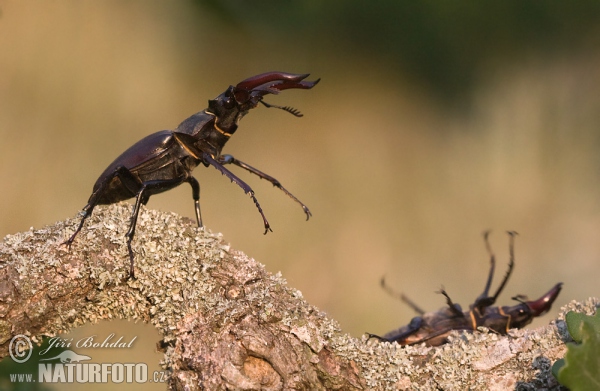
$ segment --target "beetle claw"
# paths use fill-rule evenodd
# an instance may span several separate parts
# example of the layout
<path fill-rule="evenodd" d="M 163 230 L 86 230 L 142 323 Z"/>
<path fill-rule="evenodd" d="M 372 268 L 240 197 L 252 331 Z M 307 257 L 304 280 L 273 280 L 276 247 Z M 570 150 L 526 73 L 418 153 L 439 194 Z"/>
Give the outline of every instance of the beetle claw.
<path fill-rule="evenodd" d="M 306 216 L 306 221 L 308 221 L 311 216 L 312 218 L 312 214 L 308 208 L 309 207 L 303 206 L 303 209 L 307 217 Z"/>

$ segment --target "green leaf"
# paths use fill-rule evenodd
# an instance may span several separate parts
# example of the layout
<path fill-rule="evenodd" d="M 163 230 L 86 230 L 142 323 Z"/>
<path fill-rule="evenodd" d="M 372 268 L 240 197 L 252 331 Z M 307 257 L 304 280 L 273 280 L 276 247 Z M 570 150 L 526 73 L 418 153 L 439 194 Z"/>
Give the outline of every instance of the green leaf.
<path fill-rule="evenodd" d="M 563 358 L 558 360 L 553 364 L 552 369 L 552 373 L 555 378 L 558 379 L 558 374 L 561 369 L 565 366 L 565 359 Z"/>
<path fill-rule="evenodd" d="M 574 341 L 581 343 L 582 339 L 581 330 L 582 324 L 585 320 L 589 321 L 592 325 L 594 329 L 596 334 L 600 334 L 600 311 L 597 311 L 594 316 L 589 316 L 584 314 L 571 311 L 566 314 L 565 318 L 567 325 L 568 330 L 570 334 Z"/>
<path fill-rule="evenodd" d="M 552 370 L 559 382 L 573 391 L 595 391 L 600 390 L 600 330 L 598 322 L 600 318 L 597 313 L 594 317 L 590 316 L 576 317 L 571 316 L 567 321 L 569 331 L 573 337 L 577 336 L 581 340 L 581 344 L 571 343 L 567 343 L 567 352 L 562 363 L 561 360 L 555 363 Z M 579 325 L 578 329 L 571 332 L 575 324 Z M 574 324 L 569 325 L 569 321 Z"/>

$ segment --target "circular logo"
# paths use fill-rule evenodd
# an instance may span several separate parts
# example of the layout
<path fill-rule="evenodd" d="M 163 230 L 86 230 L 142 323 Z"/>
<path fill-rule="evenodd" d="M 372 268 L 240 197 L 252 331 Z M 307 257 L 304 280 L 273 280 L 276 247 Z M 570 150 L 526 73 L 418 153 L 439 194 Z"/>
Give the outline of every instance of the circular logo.
<path fill-rule="evenodd" d="M 13 337 L 10 342 L 9 347 L 9 353 L 11 357 L 15 362 L 19 363 L 23 363 L 27 361 L 31 357 L 33 348 L 31 341 L 27 335 L 20 334 Z"/>

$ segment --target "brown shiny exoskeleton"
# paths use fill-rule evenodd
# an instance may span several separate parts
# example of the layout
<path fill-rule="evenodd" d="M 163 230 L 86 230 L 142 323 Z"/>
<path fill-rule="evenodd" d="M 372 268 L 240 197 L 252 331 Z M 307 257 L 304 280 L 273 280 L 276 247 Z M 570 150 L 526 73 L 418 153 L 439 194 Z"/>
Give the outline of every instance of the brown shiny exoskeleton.
<path fill-rule="evenodd" d="M 195 205 L 195 210 L 198 226 L 202 228 L 202 222 L 199 203 L 200 195 L 200 187 L 198 182 L 192 175 L 192 171 L 197 165 L 213 166 L 233 182 L 242 188 L 245 193 L 250 195 L 262 217 L 266 234 L 271 228 L 250 186 L 223 166 L 227 164 L 234 164 L 272 183 L 295 201 L 301 205 L 308 219 L 312 215 L 306 206 L 282 186 L 278 180 L 239 160 L 230 155 L 221 155 L 222 148 L 237 129 L 239 120 L 260 103 L 267 107 L 275 107 L 286 111 L 298 117 L 302 116 L 300 112 L 290 107 L 283 107 L 269 104 L 263 101 L 263 97 L 268 94 L 276 94 L 287 89 L 312 89 L 319 81 L 304 81 L 308 74 L 295 74 L 280 72 L 268 72 L 247 79 L 229 88 L 215 99 L 209 100 L 208 108 L 193 115 L 185 120 L 174 130 L 164 130 L 149 135 L 132 146 L 117 158 L 100 176 L 96 182 L 87 204 L 83 209 L 84 214 L 77 229 L 65 243 L 69 247 L 82 228 L 84 223 L 97 204 L 110 204 L 136 197 L 130 226 L 126 235 L 130 262 L 130 276 L 134 276 L 134 257 L 131 245 L 141 204 L 146 204 L 151 196 L 171 189 L 185 182 L 190 184 Z"/>
<path fill-rule="evenodd" d="M 426 313 L 404 295 L 400 295 L 401 300 L 405 302 L 420 315 L 412 319 L 409 324 L 388 333 L 381 337 L 370 333 L 368 338 L 374 338 L 388 342 L 395 342 L 401 345 L 412 345 L 424 343 L 428 346 L 438 346 L 446 343 L 452 331 L 472 331 L 482 326 L 501 334 L 506 334 L 510 328 L 522 328 L 531 322 L 534 318 L 542 315 L 549 311 L 561 289 L 562 283 L 557 284 L 545 294 L 537 300 L 528 301 L 522 296 L 512 297 L 520 303 L 513 306 L 503 306 L 491 307 L 505 286 L 512 272 L 514 265 L 514 237 L 517 232 L 508 232 L 510 236 L 510 255 L 509 268 L 500 285 L 494 295 L 490 296 L 489 292 L 495 268 L 495 258 L 488 241 L 488 231 L 484 236 L 486 247 L 490 256 L 490 269 L 487 281 L 483 292 L 470 307 L 469 311 L 463 311 L 459 305 L 453 302 L 443 289 L 439 292 L 446 297 L 447 306 L 436 312 L 430 312 Z M 390 291 L 382 278 L 382 286 Z"/>

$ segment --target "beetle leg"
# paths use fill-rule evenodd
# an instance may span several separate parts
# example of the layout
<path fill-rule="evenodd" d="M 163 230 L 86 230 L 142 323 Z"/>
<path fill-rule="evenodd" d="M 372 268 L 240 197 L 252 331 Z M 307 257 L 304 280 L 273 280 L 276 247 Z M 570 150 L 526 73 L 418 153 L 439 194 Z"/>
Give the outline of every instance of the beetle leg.
<path fill-rule="evenodd" d="M 491 286 L 492 281 L 495 270 L 495 256 L 491 248 L 489 241 L 489 235 L 490 231 L 486 231 L 484 234 L 484 238 L 486 249 L 490 257 L 490 268 L 487 281 L 483 291 L 476 299 L 472 307 L 476 309 L 481 315 L 485 308 L 494 304 L 495 298 L 489 296 L 489 290 Z"/>
<path fill-rule="evenodd" d="M 424 322 L 422 317 L 419 316 L 412 318 L 410 322 L 406 331 L 393 336 L 394 333 L 389 333 L 384 336 L 385 339 L 390 342 L 394 342 L 399 341 L 400 343 L 408 337 L 413 334 L 421 328 Z"/>
<path fill-rule="evenodd" d="M 411 319 L 410 323 L 406 326 L 388 333 L 383 336 L 374 335 L 376 334 L 366 333 L 369 339 L 374 338 L 380 341 L 389 342 L 397 342 L 404 345 L 404 340 L 408 337 L 413 334 L 421 328 L 423 324 L 423 318 L 419 316 Z"/>
<path fill-rule="evenodd" d="M 194 177 L 190 175 L 186 180 L 186 182 L 188 182 L 192 188 L 192 193 L 195 205 L 195 212 L 197 220 L 198 226 L 199 227 L 203 227 L 203 225 L 202 221 L 199 201 L 200 197 L 200 186 L 198 182 Z"/>
<path fill-rule="evenodd" d="M 141 205 L 146 203 L 150 196 L 149 191 L 156 188 L 160 188 L 166 186 L 171 187 L 183 181 L 179 178 L 168 180 L 152 180 L 143 182 L 136 196 L 136 200 L 132 214 L 130 226 L 128 231 L 125 235 L 127 239 L 127 244 L 130 260 L 130 277 L 134 278 L 134 254 L 131 245 L 132 240 L 134 236 L 140 208 Z"/>
<path fill-rule="evenodd" d="M 269 231 L 272 231 L 259 203 L 254 195 L 254 191 L 244 182 L 227 169 L 220 163 L 213 158 L 210 154 L 204 152 L 202 156 L 203 160 L 214 167 L 227 177 L 233 182 L 242 188 L 242 190 L 252 198 L 258 210 L 262 217 L 265 229 L 264 235 Z"/>
<path fill-rule="evenodd" d="M 86 219 L 90 216 L 91 216 L 93 210 L 96 205 L 97 204 L 93 204 L 89 203 L 83 208 L 84 214 L 77 228 L 73 234 L 65 241 L 60 244 L 65 245 L 70 249 L 71 246 L 75 238 L 81 230 L 83 226 Z"/>
<path fill-rule="evenodd" d="M 246 170 L 268 181 L 276 187 L 283 191 L 287 195 L 291 198 L 301 206 L 306 215 L 308 220 L 312 215 L 310 211 L 307 206 L 303 203 L 296 197 L 286 189 L 284 188 L 278 180 L 259 170 L 237 159 L 231 155 L 220 155 L 218 162 L 224 165 L 227 164 L 233 164 Z"/>
<path fill-rule="evenodd" d="M 509 238 L 509 252 L 510 256 L 508 269 L 503 280 L 493 297 L 495 301 L 504 288 L 513 270 L 514 266 L 514 238 L 518 233 L 514 231 L 507 231 Z"/>
<path fill-rule="evenodd" d="M 424 313 L 426 312 L 422 309 L 408 297 L 402 293 L 395 292 L 395 290 L 388 286 L 385 280 L 385 277 L 382 277 L 380 284 L 383 289 L 388 293 L 394 297 L 398 298 L 410 307 L 416 312 L 420 315 L 426 314 Z"/>
<path fill-rule="evenodd" d="M 144 191 L 147 189 L 144 185 L 141 190 L 138 192 L 131 219 L 130 226 L 126 234 L 127 242 L 127 246 L 130 259 L 130 277 L 133 278 L 135 277 L 134 272 L 134 254 L 131 245 L 132 240 L 135 233 L 135 229 L 139 212 L 140 206 L 144 198 Z M 149 197 L 146 197 L 146 203 Z"/>
<path fill-rule="evenodd" d="M 472 308 L 476 309 L 481 316 L 485 308 L 494 304 L 508 281 L 514 267 L 514 237 L 518 234 L 513 231 L 509 231 L 508 233 L 510 237 L 509 246 L 510 257 L 508 269 L 501 283 L 493 296 L 489 296 L 489 290 L 493 276 L 495 267 L 495 258 L 488 240 L 488 236 L 489 232 L 484 233 L 484 237 L 487 250 L 490 256 L 490 262 L 491 264 L 487 282 L 483 293 L 477 298 L 472 306 Z"/>
<path fill-rule="evenodd" d="M 410 307 L 416 312 L 421 315 L 424 315 L 425 313 L 426 312 L 422 309 L 415 303 L 409 298 L 405 295 L 403 294 L 402 293 L 400 297 L 402 301 Z"/>
<path fill-rule="evenodd" d="M 464 314 L 460 308 L 461 307 L 457 304 L 453 303 L 453 302 L 442 286 L 441 290 L 437 292 L 445 296 L 447 305 L 449 306 L 451 312 L 456 316 L 460 317 L 464 317 Z"/>
<path fill-rule="evenodd" d="M 464 327 L 457 327 L 459 328 L 452 327 L 449 327 L 433 332 L 422 338 L 418 340 L 412 341 L 409 343 L 404 344 L 407 345 L 416 345 L 421 343 L 425 343 L 429 346 L 438 346 L 443 344 L 447 342 L 447 336 L 446 338 L 435 341 L 435 338 L 442 336 L 452 331 L 458 331 L 456 332 L 465 331 L 472 331 L 472 329 Z"/>

